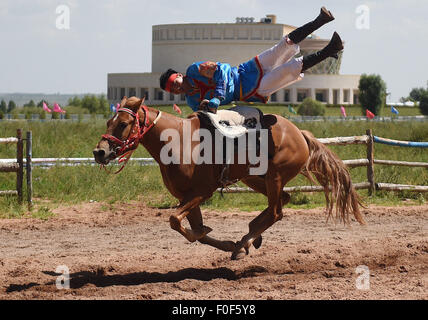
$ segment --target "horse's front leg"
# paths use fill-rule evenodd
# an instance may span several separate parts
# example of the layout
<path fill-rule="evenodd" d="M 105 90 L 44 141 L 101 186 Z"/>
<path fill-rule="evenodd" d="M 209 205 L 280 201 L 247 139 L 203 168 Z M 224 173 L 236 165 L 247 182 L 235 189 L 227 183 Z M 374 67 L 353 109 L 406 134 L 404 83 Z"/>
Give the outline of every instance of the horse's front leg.
<path fill-rule="evenodd" d="M 226 241 L 218 240 L 209 236 L 205 234 L 205 235 L 197 240 L 200 242 L 211 246 L 223 251 L 232 252 L 235 250 L 235 242 L 231 241 Z M 201 211 L 199 206 L 192 208 L 187 216 L 187 218 L 192 229 L 192 230 L 198 234 L 200 234 L 200 231 L 204 228 L 208 228 L 211 230 L 209 227 L 204 227 L 203 222 Z"/>
<path fill-rule="evenodd" d="M 194 197 L 189 201 L 185 202 L 183 205 L 178 208 L 176 212 L 171 215 L 169 220 L 171 228 L 175 230 L 184 236 L 189 242 L 194 242 L 202 238 L 212 231 L 212 229 L 203 225 L 201 220 L 201 223 L 194 223 L 194 225 L 191 225 L 192 229 L 191 230 L 187 228 L 183 227 L 181 223 L 184 218 L 196 209 L 199 209 L 200 213 L 199 204 L 203 201 L 203 197 L 199 196 L 198 197 Z"/>

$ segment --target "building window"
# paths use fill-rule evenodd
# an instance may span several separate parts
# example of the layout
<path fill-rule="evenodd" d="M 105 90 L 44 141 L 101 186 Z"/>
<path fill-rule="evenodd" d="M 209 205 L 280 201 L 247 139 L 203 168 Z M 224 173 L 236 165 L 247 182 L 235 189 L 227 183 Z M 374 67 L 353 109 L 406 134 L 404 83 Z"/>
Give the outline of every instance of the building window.
<path fill-rule="evenodd" d="M 272 93 L 270 99 L 271 102 L 277 102 L 277 93 L 275 92 L 276 93 Z"/>
<path fill-rule="evenodd" d="M 121 101 L 126 94 L 125 91 L 125 88 L 120 88 L 120 99 Z"/>
<path fill-rule="evenodd" d="M 316 100 L 322 102 L 327 102 L 327 100 L 328 90 L 316 90 L 315 93 Z"/>
<path fill-rule="evenodd" d="M 175 99 L 175 95 L 171 93 L 169 95 L 169 99 L 170 101 L 174 101 Z"/>
<path fill-rule="evenodd" d="M 184 95 L 183 92 L 180 96 L 180 101 L 186 101 L 185 93 Z"/>
<path fill-rule="evenodd" d="M 162 90 L 159 88 L 155 88 L 155 100 L 158 100 L 163 101 L 163 90 Z"/>
<path fill-rule="evenodd" d="M 140 88 L 140 98 L 146 97 L 145 98 L 145 100 L 149 100 L 149 92 L 148 88 Z"/>
<path fill-rule="evenodd" d="M 353 95 L 353 104 L 359 104 L 359 92 L 358 90 L 354 90 Z"/>
<path fill-rule="evenodd" d="M 343 92 L 343 102 L 345 103 L 349 103 L 350 101 L 349 102 L 350 96 L 350 90 L 348 89 L 344 89 Z"/>
<path fill-rule="evenodd" d="M 284 100 L 282 101 L 286 102 L 290 102 L 290 90 L 286 89 L 285 91 L 284 89 Z"/>
<path fill-rule="evenodd" d="M 129 98 L 130 97 L 136 96 L 136 88 L 129 88 L 128 91 Z"/>
<path fill-rule="evenodd" d="M 299 89 L 297 92 L 297 100 L 298 102 L 302 102 L 307 96 L 308 98 L 309 92 L 308 94 L 308 89 Z"/>
<path fill-rule="evenodd" d="M 333 104 L 339 104 L 339 89 L 334 89 L 333 92 Z"/>

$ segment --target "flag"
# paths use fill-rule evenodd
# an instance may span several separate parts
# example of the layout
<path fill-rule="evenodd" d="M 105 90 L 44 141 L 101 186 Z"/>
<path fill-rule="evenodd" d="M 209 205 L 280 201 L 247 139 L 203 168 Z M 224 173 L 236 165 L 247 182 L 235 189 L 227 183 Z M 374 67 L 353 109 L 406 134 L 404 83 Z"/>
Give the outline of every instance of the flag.
<path fill-rule="evenodd" d="M 345 117 L 347 117 L 345 108 L 343 107 L 345 106 L 341 106 L 341 109 L 340 107 L 342 115 Z"/>
<path fill-rule="evenodd" d="M 113 103 L 110 105 L 110 109 L 112 113 L 116 113 L 116 108 Z"/>
<path fill-rule="evenodd" d="M 174 111 L 175 111 L 180 114 L 182 114 L 182 112 L 180 108 L 175 104 L 173 106 Z"/>
<path fill-rule="evenodd" d="M 51 113 L 52 112 L 51 108 L 50 110 L 44 101 L 43 104 L 43 110 L 48 111 L 46 112 Z"/>
<path fill-rule="evenodd" d="M 295 110 L 290 106 L 292 105 L 288 105 L 288 109 L 290 113 L 297 114 Z"/>
<path fill-rule="evenodd" d="M 366 110 L 366 114 L 367 118 L 372 119 L 376 116 L 375 115 L 367 109 Z"/>
<path fill-rule="evenodd" d="M 391 112 L 398 115 L 399 113 L 399 111 L 395 108 L 392 106 L 391 107 Z"/>
<path fill-rule="evenodd" d="M 54 106 L 53 111 L 56 112 L 61 113 L 65 113 L 65 111 L 61 109 L 62 108 L 58 105 L 60 104 L 55 103 Z"/>

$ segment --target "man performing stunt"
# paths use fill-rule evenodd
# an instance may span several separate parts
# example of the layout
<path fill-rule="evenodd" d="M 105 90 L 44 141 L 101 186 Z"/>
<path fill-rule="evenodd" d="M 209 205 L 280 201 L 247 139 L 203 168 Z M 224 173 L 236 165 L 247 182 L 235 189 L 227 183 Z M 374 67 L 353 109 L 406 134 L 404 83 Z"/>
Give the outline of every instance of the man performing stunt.
<path fill-rule="evenodd" d="M 160 76 L 160 88 L 174 94 L 185 94 L 187 103 L 194 111 L 201 110 L 208 110 L 215 113 L 219 105 L 229 104 L 233 101 L 259 102 L 266 103 L 271 94 L 303 78 L 305 71 L 329 57 L 338 58 L 338 53 L 344 48 L 340 36 L 335 31 L 327 46 L 318 52 L 298 58 L 293 57 L 300 52 L 299 43 L 316 30 L 334 19 L 333 15 L 323 6 L 320 13 L 316 19 L 296 29 L 284 37 L 276 45 L 237 67 L 232 67 L 226 63 L 206 61 L 193 63 L 187 70 L 186 76 L 170 68 Z"/>

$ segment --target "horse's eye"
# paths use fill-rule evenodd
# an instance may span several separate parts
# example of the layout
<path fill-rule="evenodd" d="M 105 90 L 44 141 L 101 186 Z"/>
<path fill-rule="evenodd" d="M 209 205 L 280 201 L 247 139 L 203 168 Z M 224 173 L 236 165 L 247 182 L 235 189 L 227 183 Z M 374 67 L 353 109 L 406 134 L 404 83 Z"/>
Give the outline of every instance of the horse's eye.
<path fill-rule="evenodd" d="M 122 130 L 126 128 L 128 125 L 129 124 L 125 122 L 121 122 L 119 125 L 120 129 L 122 129 Z"/>

